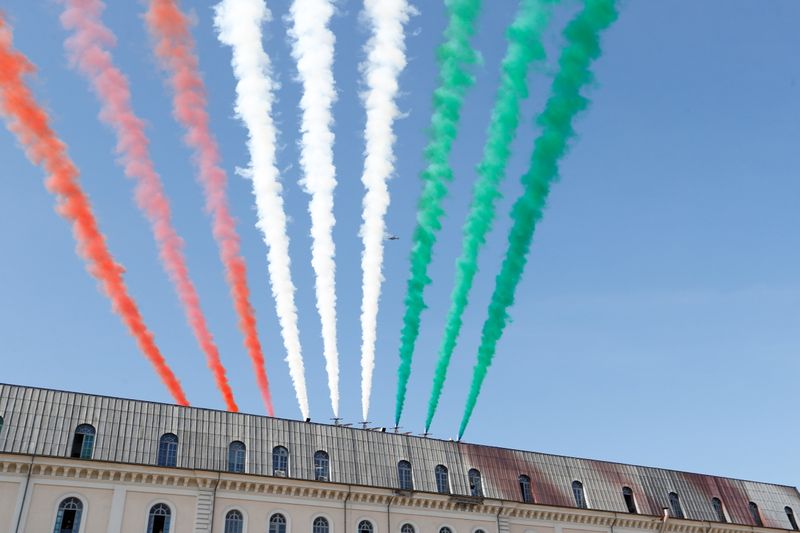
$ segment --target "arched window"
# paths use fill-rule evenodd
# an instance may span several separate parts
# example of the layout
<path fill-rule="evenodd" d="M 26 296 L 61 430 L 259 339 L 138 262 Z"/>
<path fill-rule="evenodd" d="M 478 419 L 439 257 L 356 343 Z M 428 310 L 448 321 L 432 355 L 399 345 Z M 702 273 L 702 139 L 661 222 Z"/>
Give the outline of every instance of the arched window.
<path fill-rule="evenodd" d="M 472 533 L 485 533 L 485 530 L 481 529 L 477 529 Z"/>
<path fill-rule="evenodd" d="M 725 513 L 722 502 L 719 498 L 715 497 L 711 499 L 712 506 L 718 521 L 722 523 L 726 523 L 727 519 Z"/>
<path fill-rule="evenodd" d="M 437 465 L 435 468 L 435 476 L 436 482 L 437 492 L 443 494 L 449 494 L 450 490 L 448 473 L 448 469 L 443 465 Z"/>
<path fill-rule="evenodd" d="M 317 517 L 313 522 L 313 533 L 329 533 L 329 523 L 327 519 L 323 517 Z"/>
<path fill-rule="evenodd" d="M 584 488 L 582 482 L 576 480 L 572 482 L 572 488 L 575 501 L 578 508 L 582 508 L 584 509 L 588 508 L 587 500 L 586 500 L 584 492 Z"/>
<path fill-rule="evenodd" d="M 749 504 L 749 510 L 753 520 L 754 524 L 759 527 L 763 527 L 763 523 L 757 503 L 751 501 Z"/>
<path fill-rule="evenodd" d="M 59 506 L 53 533 L 77 533 L 80 529 L 80 523 L 83 506 L 82 502 L 78 498 L 70 497 L 63 500 Z"/>
<path fill-rule="evenodd" d="M 792 529 L 796 531 L 800 531 L 797 521 L 792 508 L 787 505 L 784 509 Z"/>
<path fill-rule="evenodd" d="M 246 447 L 244 443 L 240 441 L 234 441 L 230 443 L 228 453 L 228 472 L 243 473 L 245 472 L 246 453 Z"/>
<path fill-rule="evenodd" d="M 410 461 L 402 460 L 398 462 L 397 468 L 398 470 L 399 485 L 401 490 L 413 490 L 412 467 Z"/>
<path fill-rule="evenodd" d="M 320 450 L 315 452 L 314 459 L 315 479 L 321 481 L 329 481 L 329 457 L 328 453 L 322 450 Z"/>
<path fill-rule="evenodd" d="M 148 521 L 147 533 L 170 533 L 171 510 L 166 504 L 160 503 L 155 505 L 150 509 Z"/>
<path fill-rule="evenodd" d="M 244 521 L 243 516 L 241 512 L 237 510 L 229 510 L 225 517 L 224 533 L 242 533 Z"/>
<path fill-rule="evenodd" d="M 93 447 L 96 432 L 94 427 L 89 424 L 81 424 L 76 429 L 74 434 L 71 452 L 71 458 L 92 459 Z"/>
<path fill-rule="evenodd" d="M 471 496 L 481 497 L 483 496 L 482 487 L 481 476 L 480 472 L 476 469 L 470 469 L 468 472 L 468 477 L 470 492 Z"/>
<path fill-rule="evenodd" d="M 627 511 L 632 514 L 637 514 L 638 512 L 636 505 L 635 498 L 633 492 L 631 488 L 626 486 L 622 490 L 624 501 L 626 505 Z"/>
<path fill-rule="evenodd" d="M 373 525 L 370 521 L 366 520 L 363 520 L 359 522 L 358 527 L 358 533 L 373 533 L 374 529 Z"/>
<path fill-rule="evenodd" d="M 272 456 L 273 466 L 273 475 L 278 476 L 288 476 L 289 460 L 289 456 L 288 449 L 283 446 L 277 446 L 273 448 Z"/>
<path fill-rule="evenodd" d="M 678 494 L 675 492 L 669 492 L 669 498 L 670 508 L 673 518 L 683 519 L 685 517 L 682 508 L 679 498 Z"/>
<path fill-rule="evenodd" d="M 275 513 L 270 517 L 269 522 L 269 533 L 286 533 L 286 529 L 287 523 L 285 516 L 279 513 Z"/>
<path fill-rule="evenodd" d="M 518 479 L 522 501 L 526 503 L 533 503 L 533 497 L 531 489 L 531 481 L 529 476 L 521 474 Z"/>
<path fill-rule="evenodd" d="M 415 529 L 412 524 L 408 523 L 406 523 L 402 525 L 401 529 L 401 533 L 415 533 Z"/>
<path fill-rule="evenodd" d="M 453 533 L 451 529 L 449 527 L 445 526 L 439 529 L 439 533 Z"/>
<path fill-rule="evenodd" d="M 177 464 L 177 456 L 178 438 L 175 434 L 167 433 L 160 437 L 157 462 L 158 466 L 162 466 L 175 467 Z"/>

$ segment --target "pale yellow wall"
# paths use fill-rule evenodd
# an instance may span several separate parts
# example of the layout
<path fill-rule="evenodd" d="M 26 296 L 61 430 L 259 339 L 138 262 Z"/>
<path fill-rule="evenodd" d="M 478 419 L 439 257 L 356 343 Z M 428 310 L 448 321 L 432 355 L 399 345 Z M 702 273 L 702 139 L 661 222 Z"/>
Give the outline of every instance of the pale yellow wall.
<path fill-rule="evenodd" d="M 16 518 L 15 509 L 20 489 L 24 480 L 18 481 L 0 481 L 0 531 L 8 531 L 7 524 L 15 525 Z"/>
<path fill-rule="evenodd" d="M 34 533 L 49 532 L 53 530 L 58 506 L 63 499 L 72 496 L 78 497 L 84 504 L 80 527 L 81 533 L 106 533 L 113 490 L 107 489 L 89 488 L 71 484 L 51 484 L 45 481 L 38 481 L 32 478 L 25 522 L 24 531 Z"/>
<path fill-rule="evenodd" d="M 536 525 L 512 524 L 511 527 L 511 533 L 555 533 L 555 528 L 546 526 Z"/>
<path fill-rule="evenodd" d="M 177 494 L 141 490 L 134 487 L 129 487 L 126 494 L 121 533 L 144 533 L 150 508 L 157 503 L 166 503 L 171 507 L 172 513 L 170 533 L 189 533 L 194 531 L 195 519 L 195 512 L 197 499 L 195 495 Z"/>

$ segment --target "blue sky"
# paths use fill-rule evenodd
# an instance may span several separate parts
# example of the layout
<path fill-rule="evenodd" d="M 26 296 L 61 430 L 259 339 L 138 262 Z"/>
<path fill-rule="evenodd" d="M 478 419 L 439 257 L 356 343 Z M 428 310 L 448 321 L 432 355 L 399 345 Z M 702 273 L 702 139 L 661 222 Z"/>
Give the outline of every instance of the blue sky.
<path fill-rule="evenodd" d="M 620 20 L 605 34 L 589 110 L 577 120 L 577 134 L 538 230 L 516 304 L 465 439 L 484 443 L 792 484 L 799 483 L 797 395 L 800 372 L 800 210 L 800 54 L 800 4 L 792 0 L 628 0 L 621 3 Z M 0 265 L 0 381 L 164 401 L 170 399 L 77 256 L 67 223 L 55 214 L 41 171 L 28 163 L 11 134 L 0 130 L 0 241 L 4 255 Z M 3 8 L 15 29 L 15 43 L 40 69 L 32 83 L 79 168 L 113 253 L 127 267 L 126 281 L 193 404 L 221 409 L 223 404 L 161 266 L 147 225 L 132 201 L 132 186 L 115 163 L 113 135 L 97 120 L 98 105 L 86 82 L 66 65 L 57 1 L 4 0 Z M 148 122 L 156 164 L 163 177 L 201 299 L 242 411 L 263 412 L 228 294 L 193 165 L 170 112 L 170 95 L 152 54 L 142 18 L 143 2 L 111 2 L 104 19 L 120 37 L 115 61 L 131 78 L 135 108 Z M 398 343 L 409 248 L 436 71 L 434 52 L 446 20 L 442 2 L 415 0 L 419 13 L 408 25 L 409 64 L 401 79 L 400 106 L 407 115 L 396 126 L 398 162 L 387 225 L 401 240 L 387 242 L 371 420 L 379 425 L 392 424 Z M 361 50 L 368 36 L 357 0 L 339 0 L 332 28 L 337 38 L 335 73 L 338 90 L 335 155 L 339 182 L 335 205 L 343 417 L 354 422 L 360 418 L 359 238 L 364 112 L 359 101 Z M 474 43 L 484 56 L 469 94 L 452 159 L 455 173 L 431 276 L 403 422 L 404 430 L 421 431 L 467 206 L 505 47 L 503 31 L 515 13 L 516 1 L 497 0 L 483 13 Z M 208 87 L 212 126 L 221 144 L 233 213 L 237 217 L 278 417 L 299 417 L 267 280 L 266 250 L 257 231 L 250 184 L 233 171 L 247 164 L 244 129 L 233 116 L 234 83 L 227 49 L 219 44 L 212 30 L 212 2 L 182 2 L 192 6 L 200 62 Z M 281 83 L 276 119 L 281 129 L 279 159 L 283 179 L 312 418 L 324 422 L 331 416 L 314 295 L 306 194 L 300 190 L 297 139 L 299 88 L 286 37 L 288 0 L 271 0 L 266 45 Z M 565 1 L 548 36 L 549 63 L 534 76 L 495 228 L 481 258 L 481 269 L 433 430 L 438 438 L 456 435 L 486 306 L 504 250 L 510 208 L 536 132 L 531 122 L 545 99 L 563 25 L 578 3 Z"/>

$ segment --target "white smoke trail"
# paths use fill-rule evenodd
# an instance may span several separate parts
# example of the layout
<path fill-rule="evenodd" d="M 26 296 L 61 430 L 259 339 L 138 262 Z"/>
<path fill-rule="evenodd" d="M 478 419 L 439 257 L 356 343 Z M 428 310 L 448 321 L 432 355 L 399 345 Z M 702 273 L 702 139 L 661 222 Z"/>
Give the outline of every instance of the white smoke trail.
<path fill-rule="evenodd" d="M 367 421 L 375 360 L 376 326 L 382 280 L 383 245 L 385 229 L 384 217 L 390 202 L 387 181 L 394 171 L 394 159 L 393 146 L 394 141 L 393 124 L 399 113 L 394 101 L 399 88 L 397 78 L 406 65 L 403 25 L 407 22 L 412 11 L 406 0 L 364 0 L 365 11 L 372 27 L 373 34 L 366 47 L 367 60 L 362 67 L 368 89 L 363 96 L 367 117 L 364 135 L 366 143 L 364 171 L 362 181 L 366 189 L 363 206 L 361 235 L 364 249 L 361 263 L 363 272 L 361 317 L 362 339 L 361 359 L 362 373 L 362 419 Z"/>
<path fill-rule="evenodd" d="M 289 241 L 286 230 L 286 219 L 279 180 L 279 173 L 275 163 L 276 129 L 272 120 L 273 90 L 270 61 L 262 45 L 261 24 L 271 17 L 264 0 L 224 0 L 216 6 L 215 24 L 220 42 L 232 47 L 232 65 L 236 81 L 236 113 L 248 130 L 248 146 L 252 164 L 246 173 L 251 180 L 257 208 L 258 226 L 268 247 L 268 269 L 290 372 L 302 416 L 307 419 L 309 412 L 302 353 L 299 338 L 293 283 L 290 270 Z"/>
<path fill-rule="evenodd" d="M 304 175 L 301 184 L 310 195 L 309 210 L 311 218 L 312 264 L 316 277 L 316 300 L 322 326 L 323 352 L 326 364 L 333 415 L 338 418 L 339 398 L 339 376 L 336 324 L 335 249 L 332 237 L 332 229 L 335 222 L 333 214 L 333 191 L 336 185 L 332 150 L 333 140 L 331 107 L 336 97 L 332 68 L 335 38 L 327 26 L 335 8 L 329 0 L 294 0 L 290 9 L 292 25 L 289 32 L 292 42 L 292 55 L 297 63 L 299 78 L 303 86 L 303 94 L 300 101 L 302 111 L 301 128 L 301 165 Z"/>

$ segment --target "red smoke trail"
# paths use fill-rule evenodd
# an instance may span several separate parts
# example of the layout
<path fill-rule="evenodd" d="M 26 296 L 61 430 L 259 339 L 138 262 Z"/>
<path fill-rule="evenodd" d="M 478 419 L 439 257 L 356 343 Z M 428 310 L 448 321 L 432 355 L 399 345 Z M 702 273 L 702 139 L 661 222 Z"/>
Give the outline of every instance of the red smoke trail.
<path fill-rule="evenodd" d="M 190 278 L 182 247 L 182 242 L 171 222 L 169 202 L 149 154 L 148 142 L 143 123 L 133 111 L 128 80 L 114 65 L 109 49 L 115 44 L 115 37 L 99 18 L 105 6 L 100 0 L 68 0 L 61 20 L 63 27 L 75 33 L 65 42 L 71 59 L 90 80 L 102 103 L 101 118 L 116 131 L 118 141 L 117 150 L 122 156 L 126 175 L 136 180 L 136 196 L 139 207 L 147 216 L 159 247 L 160 257 L 176 289 L 194 334 L 206 356 L 207 363 L 213 374 L 229 411 L 238 411 L 217 347 L 207 325 L 195 286 Z"/>
<path fill-rule="evenodd" d="M 137 305 L 128 293 L 122 276 L 123 268 L 115 262 L 98 227 L 88 198 L 80 187 L 77 169 L 66 153 L 66 147 L 51 129 L 47 114 L 37 103 L 22 79 L 24 75 L 35 71 L 33 65 L 21 54 L 13 49 L 11 30 L 0 12 L 0 112 L 6 118 L 9 128 L 23 146 L 29 159 L 37 165 L 42 165 L 49 175 L 45 185 L 58 198 L 58 212 L 72 223 L 74 236 L 77 241 L 77 251 L 87 261 L 88 270 L 101 284 L 105 293 L 111 299 L 113 308 L 120 316 L 146 357 L 154 367 L 176 402 L 182 405 L 188 405 L 184 392 L 156 345 L 152 334 L 144 324 Z"/>
<path fill-rule="evenodd" d="M 150 0 L 146 20 L 150 31 L 156 40 L 156 54 L 170 75 L 170 81 L 174 93 L 173 102 L 175 116 L 188 132 L 184 140 L 194 150 L 199 168 L 199 178 L 204 188 L 206 197 L 206 208 L 211 212 L 213 223 L 213 232 L 218 244 L 239 319 L 239 325 L 245 335 L 245 344 L 249 354 L 264 403 L 270 416 L 275 416 L 261 348 L 257 335 L 255 317 L 250 298 L 246 277 L 246 266 L 240 254 L 239 238 L 229 209 L 225 190 L 227 178 L 220 166 L 220 157 L 217 144 L 210 131 L 204 86 L 201 76 L 187 19 L 174 0 Z"/>

